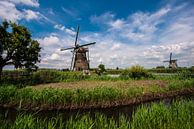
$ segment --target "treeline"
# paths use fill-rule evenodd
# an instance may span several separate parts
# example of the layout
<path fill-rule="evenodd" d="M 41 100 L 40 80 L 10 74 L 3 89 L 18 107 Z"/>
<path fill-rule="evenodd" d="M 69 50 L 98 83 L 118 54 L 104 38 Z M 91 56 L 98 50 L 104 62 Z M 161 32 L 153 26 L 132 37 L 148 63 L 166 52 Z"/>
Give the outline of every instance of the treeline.
<path fill-rule="evenodd" d="M 176 69 L 162 67 L 158 67 L 150 69 L 148 69 L 149 72 L 158 73 L 179 73 L 184 71 L 187 72 L 194 73 L 194 66 L 190 67 L 189 68 L 187 67 L 179 67 Z"/>
<path fill-rule="evenodd" d="M 158 66 L 155 68 L 145 69 L 149 72 L 156 73 L 179 73 L 185 71 L 192 73 L 194 73 L 194 66 L 188 67 L 178 67 L 177 69 L 167 68 L 163 67 L 165 66 Z M 125 71 L 129 69 L 106 69 L 105 74 L 121 74 Z M 96 70 L 94 69 L 90 69 L 94 72 Z"/>
<path fill-rule="evenodd" d="M 32 85 L 47 83 L 52 83 L 66 81 L 77 81 L 82 80 L 88 78 L 88 76 L 85 76 L 81 73 L 83 72 L 69 72 L 71 71 L 66 72 L 55 70 L 51 70 L 45 69 L 43 70 L 39 70 L 35 72 L 29 72 L 25 70 L 7 70 L 2 72 L 2 76 L 1 80 L 0 80 L 2 84 L 12 84 L 21 86 Z"/>

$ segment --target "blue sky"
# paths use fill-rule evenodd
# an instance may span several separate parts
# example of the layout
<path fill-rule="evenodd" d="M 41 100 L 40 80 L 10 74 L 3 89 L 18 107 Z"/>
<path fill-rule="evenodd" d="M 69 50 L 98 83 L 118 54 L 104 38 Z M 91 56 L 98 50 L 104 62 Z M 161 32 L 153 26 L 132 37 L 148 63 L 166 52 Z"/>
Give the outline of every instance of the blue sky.
<path fill-rule="evenodd" d="M 178 59 L 178 66 L 189 66 L 194 65 L 194 0 L 137 0 L 124 0 L 120 1 L 116 0 L 100 0 L 45 0 L 0 0 L 0 21 L 6 19 L 24 25 L 29 28 L 34 39 L 38 40 L 42 48 L 41 55 L 41 61 L 38 65 L 41 67 L 54 68 L 68 68 L 70 64 L 72 53 L 68 51 L 61 52 L 59 48 L 64 47 L 72 46 L 75 39 L 76 26 L 79 24 L 81 27 L 81 31 L 79 39 L 80 44 L 96 41 L 97 44 L 89 47 L 90 53 L 91 67 L 97 67 L 102 62 L 106 67 L 113 68 L 120 67 L 125 68 L 137 64 L 139 64 L 147 68 L 155 67 L 159 65 L 163 65 L 168 66 L 162 61 L 169 58 L 169 53 L 173 51 L 173 58 Z"/>

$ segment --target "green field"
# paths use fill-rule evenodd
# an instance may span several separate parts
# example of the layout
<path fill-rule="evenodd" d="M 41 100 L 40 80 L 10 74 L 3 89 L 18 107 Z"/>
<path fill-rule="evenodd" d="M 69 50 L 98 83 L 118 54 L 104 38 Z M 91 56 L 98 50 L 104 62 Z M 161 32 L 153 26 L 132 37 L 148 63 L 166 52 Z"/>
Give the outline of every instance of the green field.
<path fill-rule="evenodd" d="M 86 76 L 79 72 L 65 72 L 53 70 L 42 70 L 26 76 L 20 76 L 16 77 L 8 76 L 3 77 L 0 85 L 0 106 L 6 108 L 12 108 L 19 111 L 26 110 L 32 110 L 36 111 L 43 110 L 64 109 L 68 110 L 77 109 L 81 110 L 83 109 L 102 108 L 143 103 L 147 101 L 152 101 L 156 99 L 160 99 L 190 94 L 194 94 L 194 79 L 188 76 L 185 72 L 174 75 L 166 76 L 156 76 L 148 72 L 137 72 L 137 74 L 130 73 L 127 71 L 122 71 L 118 77 L 111 77 L 106 74 L 98 76 L 94 73 L 90 76 Z M 145 106 L 139 107 L 137 111 L 133 113 L 132 119 L 130 121 L 124 114 L 119 116 L 117 120 L 113 118 L 108 118 L 103 114 L 96 112 L 95 118 L 87 114 L 83 115 L 79 113 L 76 118 L 67 118 L 63 121 L 63 116 L 59 115 L 52 118 L 43 118 L 32 113 L 19 113 L 13 122 L 6 118 L 4 119 L 6 112 L 1 112 L 1 128 L 69 128 L 82 129 L 89 128 L 93 129 L 118 128 L 122 129 L 129 128 L 135 129 L 152 128 L 180 128 L 185 127 L 190 128 L 194 128 L 193 121 L 194 101 L 177 101 L 169 107 L 164 104 L 154 104 L 149 108 Z M 137 79 L 133 77 L 137 75 Z"/>
<path fill-rule="evenodd" d="M 0 87 L 0 105 L 8 105 L 13 106 L 16 108 L 39 108 L 37 109 L 53 107 L 57 108 L 56 104 L 57 105 L 64 108 L 73 106 L 77 106 L 86 105 L 84 106 L 91 105 L 96 105 L 101 106 L 109 104 L 114 101 L 124 101 L 149 94 L 166 93 L 171 91 L 175 91 L 187 88 L 193 88 L 194 84 L 194 79 L 190 79 L 186 80 L 176 80 L 172 81 L 144 80 L 114 81 L 115 82 L 109 81 L 87 81 L 71 82 L 61 83 L 47 84 L 34 86 L 30 86 L 22 88 L 18 88 L 13 85 L 11 86 L 7 85 Z"/>

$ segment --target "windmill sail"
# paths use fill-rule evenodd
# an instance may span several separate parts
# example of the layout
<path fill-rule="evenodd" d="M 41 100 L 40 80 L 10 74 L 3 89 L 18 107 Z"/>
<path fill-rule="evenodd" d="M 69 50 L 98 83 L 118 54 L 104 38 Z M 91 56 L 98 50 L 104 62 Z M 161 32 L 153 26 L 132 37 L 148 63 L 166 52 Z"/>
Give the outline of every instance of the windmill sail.
<path fill-rule="evenodd" d="M 61 48 L 61 51 L 72 49 L 73 49 L 72 51 L 73 55 L 72 58 L 71 65 L 70 69 L 73 70 L 79 71 L 80 70 L 89 70 L 89 53 L 88 52 L 89 52 L 88 48 L 85 48 L 85 46 L 87 46 L 95 44 L 96 42 L 89 43 L 81 45 L 78 44 L 78 40 L 80 28 L 80 27 L 78 24 L 77 31 L 75 41 L 75 46 L 73 47 L 65 48 Z M 86 53 L 87 53 L 88 53 L 87 55 Z"/>
<path fill-rule="evenodd" d="M 165 62 L 169 62 L 169 68 L 177 69 L 176 68 L 178 67 L 177 63 L 177 59 L 172 59 L 172 53 L 170 53 L 170 57 L 169 60 L 162 61 Z"/>
<path fill-rule="evenodd" d="M 60 50 L 62 51 L 72 49 L 76 48 L 74 47 L 70 47 L 68 48 L 61 48 Z"/>
<path fill-rule="evenodd" d="M 85 44 L 78 46 L 81 47 L 92 45 L 96 43 L 97 42 L 93 42 L 91 43 Z"/>
<path fill-rule="evenodd" d="M 80 28 L 78 24 L 77 30 L 75 42 L 75 46 L 77 46 L 78 37 Z"/>

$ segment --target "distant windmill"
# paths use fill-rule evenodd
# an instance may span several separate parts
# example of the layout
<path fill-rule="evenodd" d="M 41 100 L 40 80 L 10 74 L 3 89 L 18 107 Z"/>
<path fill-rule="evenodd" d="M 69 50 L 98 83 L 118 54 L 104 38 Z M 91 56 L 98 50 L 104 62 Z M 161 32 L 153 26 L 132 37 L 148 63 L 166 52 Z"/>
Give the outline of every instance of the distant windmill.
<path fill-rule="evenodd" d="M 73 49 L 72 51 L 73 55 L 71 63 L 71 65 L 70 69 L 73 71 L 88 70 L 89 70 L 89 49 L 86 47 L 84 46 L 87 46 L 95 44 L 97 42 L 87 43 L 89 44 L 80 45 L 76 42 L 78 42 L 78 39 L 80 27 L 78 25 L 77 30 L 75 42 L 75 46 L 73 47 L 65 48 L 61 48 L 61 51 L 72 49 Z"/>
<path fill-rule="evenodd" d="M 177 59 L 172 59 L 172 53 L 170 53 L 170 60 L 162 61 L 165 62 L 169 62 L 169 68 L 177 69 L 176 68 L 178 67 L 177 63 Z"/>

